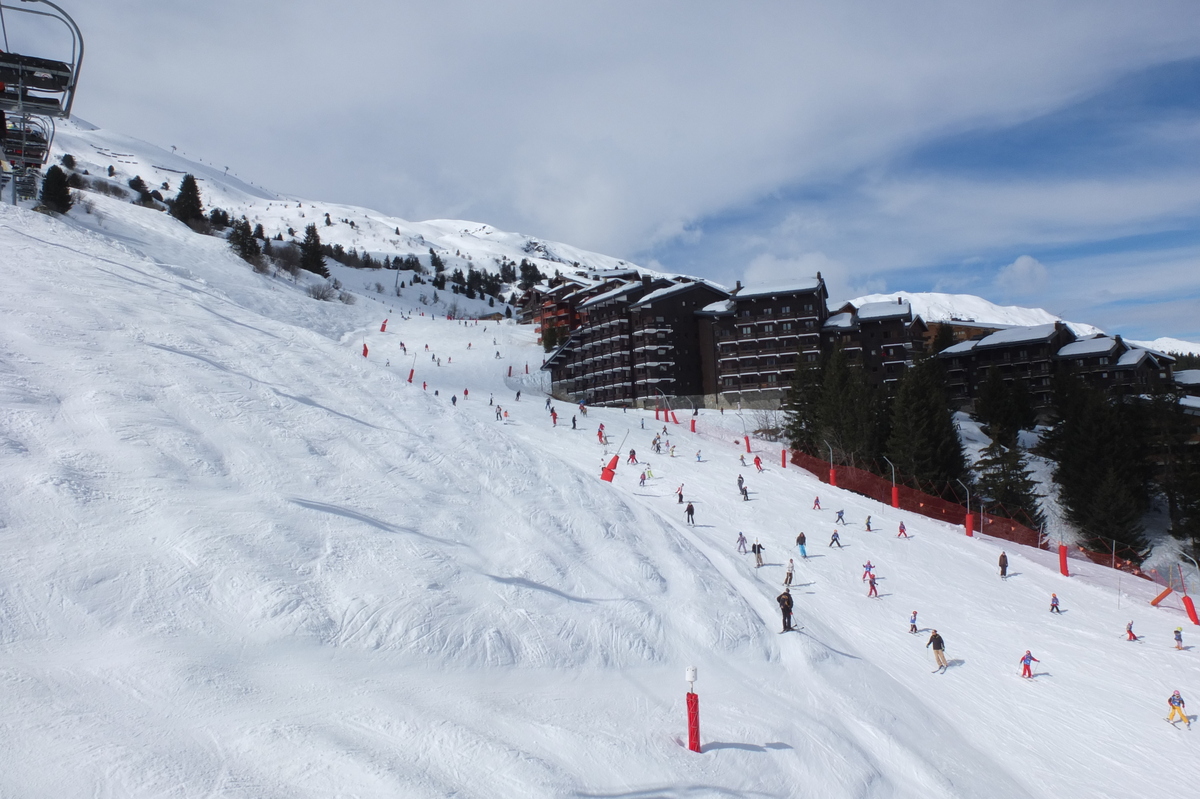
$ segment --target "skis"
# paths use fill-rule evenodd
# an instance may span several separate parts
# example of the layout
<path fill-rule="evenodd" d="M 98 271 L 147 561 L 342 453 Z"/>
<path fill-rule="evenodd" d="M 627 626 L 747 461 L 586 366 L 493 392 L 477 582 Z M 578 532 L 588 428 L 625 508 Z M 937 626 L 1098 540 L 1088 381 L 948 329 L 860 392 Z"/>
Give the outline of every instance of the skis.
<path fill-rule="evenodd" d="M 932 673 L 945 673 L 946 667 L 942 666 L 934 670 Z"/>

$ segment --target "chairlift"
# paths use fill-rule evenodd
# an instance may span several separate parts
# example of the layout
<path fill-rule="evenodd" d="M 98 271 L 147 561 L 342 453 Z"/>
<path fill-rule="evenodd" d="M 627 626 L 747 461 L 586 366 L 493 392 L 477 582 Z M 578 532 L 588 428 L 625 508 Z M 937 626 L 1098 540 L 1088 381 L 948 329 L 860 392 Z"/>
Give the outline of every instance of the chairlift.
<path fill-rule="evenodd" d="M 18 0 L 20 5 L 0 0 L 0 140 L 0 147 L 5 168 L 0 179 L 0 190 L 9 179 L 13 181 L 13 203 L 20 197 L 30 199 L 36 196 L 41 167 L 47 162 L 55 130 L 54 118 L 69 118 L 73 104 L 84 53 L 84 43 L 80 29 L 68 14 L 49 0 Z M 5 11 L 22 15 L 36 23 L 49 22 L 51 29 L 57 30 L 55 22 L 62 24 L 70 38 L 69 51 L 65 37 L 58 37 L 59 56 L 62 60 L 13 51 L 9 38 L 9 20 Z M 31 7 L 39 4 L 50 8 Z"/>
<path fill-rule="evenodd" d="M 30 114 L 60 118 L 69 118 L 75 95 L 84 53 L 84 43 L 80 29 L 68 14 L 49 0 L 18 0 L 18 5 L 0 0 L 0 30 L 3 40 L 0 50 L 0 111 L 9 112 L 19 116 Z M 8 23 L 4 12 L 13 12 L 62 23 L 70 39 L 69 50 L 65 38 L 61 42 L 60 60 L 14 52 L 8 37 Z M 50 10 L 28 7 L 36 4 L 47 6 Z"/>

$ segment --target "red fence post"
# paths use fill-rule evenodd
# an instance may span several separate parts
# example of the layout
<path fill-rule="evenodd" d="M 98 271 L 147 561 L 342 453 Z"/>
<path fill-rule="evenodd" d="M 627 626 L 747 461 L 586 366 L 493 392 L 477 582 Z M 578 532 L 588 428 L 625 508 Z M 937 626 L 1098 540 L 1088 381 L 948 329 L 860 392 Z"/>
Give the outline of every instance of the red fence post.
<path fill-rule="evenodd" d="M 602 468 L 601 480 L 607 482 L 612 482 L 615 475 L 615 471 L 618 464 L 619 456 L 614 455 L 607 466 Z"/>
<path fill-rule="evenodd" d="M 781 454 L 781 467 L 786 469 L 787 465 L 787 451 L 782 449 Z"/>
<path fill-rule="evenodd" d="M 697 432 L 696 431 L 696 421 L 694 418 L 690 420 L 690 431 L 693 433 Z"/>
<path fill-rule="evenodd" d="M 750 442 L 748 436 L 744 436 L 746 452 L 749 453 L 751 452 Z"/>
<path fill-rule="evenodd" d="M 891 504 L 893 508 L 899 508 L 899 491 L 898 486 L 893 485 L 891 488 Z"/>
<path fill-rule="evenodd" d="M 837 473 L 836 468 L 831 467 L 829 471 L 829 482 L 832 487 L 837 487 Z"/>
<path fill-rule="evenodd" d="M 701 752 L 700 741 L 699 718 L 699 699 L 697 694 L 693 692 L 688 692 L 687 697 L 689 747 L 690 751 L 698 753 Z"/>
<path fill-rule="evenodd" d="M 1067 560 L 1067 548 L 1065 544 L 1060 543 L 1058 551 L 1059 557 L 1059 564 L 1060 572 L 1063 576 L 1070 577 Z"/>
<path fill-rule="evenodd" d="M 964 520 L 964 524 L 967 537 L 973 537 L 974 527 L 974 522 L 973 515 L 967 514 Z"/>
<path fill-rule="evenodd" d="M 407 383 L 408 382 L 412 384 L 415 371 L 415 368 L 411 369 L 410 370 Z"/>
<path fill-rule="evenodd" d="M 677 419 L 676 415 L 674 411 L 670 411 L 670 415 L 672 423 L 678 425 L 679 423 Z"/>
<path fill-rule="evenodd" d="M 511 377 L 512 375 L 512 367 L 510 364 L 508 367 L 508 377 Z"/>
<path fill-rule="evenodd" d="M 525 366 L 525 374 L 529 374 L 529 368 L 527 363 Z"/>
<path fill-rule="evenodd" d="M 1200 625 L 1200 618 L 1198 618 L 1196 609 L 1193 601 L 1191 597 L 1186 594 L 1182 599 L 1187 614 L 1192 623 L 1196 625 Z"/>

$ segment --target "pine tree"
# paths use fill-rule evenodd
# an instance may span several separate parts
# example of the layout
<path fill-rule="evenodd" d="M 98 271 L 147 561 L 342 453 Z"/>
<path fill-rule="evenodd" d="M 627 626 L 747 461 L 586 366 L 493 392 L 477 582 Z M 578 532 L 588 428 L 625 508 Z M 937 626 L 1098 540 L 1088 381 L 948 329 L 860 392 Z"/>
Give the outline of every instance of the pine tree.
<path fill-rule="evenodd" d="M 952 327 L 946 323 L 939 324 L 931 346 L 931 350 L 933 354 L 937 354 L 954 345 L 955 341 Z"/>
<path fill-rule="evenodd" d="M 431 266 L 436 273 L 442 272 L 445 268 L 445 264 L 441 257 L 430 247 L 429 252 Z"/>
<path fill-rule="evenodd" d="M 991 513 L 1013 519 L 1038 530 L 1045 524 L 1039 501 L 1042 495 L 1037 493 L 1038 482 L 1032 478 L 1026 459 L 1018 446 L 994 441 L 983 450 L 975 468 L 978 476 L 975 482 L 977 493 L 992 505 Z"/>
<path fill-rule="evenodd" d="M 262 252 L 258 243 L 251 230 L 250 223 L 243 217 L 233 224 L 228 239 L 232 248 L 241 258 L 249 263 L 256 265 L 260 264 Z"/>
<path fill-rule="evenodd" d="M 57 213 L 64 214 L 72 207 L 74 200 L 67 179 L 66 173 L 58 166 L 54 165 L 49 168 L 44 176 L 40 198 L 43 205 L 50 210 Z"/>
<path fill-rule="evenodd" d="M 846 351 L 839 347 L 831 354 L 822 371 L 822 382 L 816 401 L 817 426 L 815 440 L 832 448 L 836 459 L 851 465 L 870 465 L 880 453 L 880 391 L 868 381 L 862 366 L 852 363 Z"/>
<path fill-rule="evenodd" d="M 791 447 L 814 455 L 820 445 L 818 429 L 819 421 L 817 410 L 823 379 L 822 363 L 799 362 L 791 383 L 790 391 L 785 406 L 785 416 L 786 434 Z"/>
<path fill-rule="evenodd" d="M 203 208 L 196 180 L 191 174 L 186 174 L 181 182 L 178 194 L 170 204 L 170 214 L 184 223 L 199 221 L 204 219 Z"/>
<path fill-rule="evenodd" d="M 954 481 L 966 477 L 966 462 L 944 389 L 944 379 L 940 362 L 933 356 L 918 361 L 902 375 L 892 405 L 892 428 L 887 447 L 889 457 L 901 473 L 922 483 L 930 483 L 948 488 Z"/>
<path fill-rule="evenodd" d="M 326 278 L 331 276 L 325 264 L 321 243 L 315 224 L 309 224 L 305 230 L 305 237 L 300 246 L 300 268 Z"/>

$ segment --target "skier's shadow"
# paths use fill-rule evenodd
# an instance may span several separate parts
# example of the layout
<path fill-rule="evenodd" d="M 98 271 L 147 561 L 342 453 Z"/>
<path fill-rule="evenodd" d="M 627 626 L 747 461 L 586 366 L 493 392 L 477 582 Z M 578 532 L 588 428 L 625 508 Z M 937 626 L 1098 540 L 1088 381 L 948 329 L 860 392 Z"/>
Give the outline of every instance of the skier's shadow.
<path fill-rule="evenodd" d="M 1034 678 L 1046 676 L 1045 677 L 1053 676 L 1052 673 L 1046 672 L 1034 672 L 1032 675 Z"/>
<path fill-rule="evenodd" d="M 1005 579 L 1011 579 L 1015 577 L 1021 576 L 1022 573 L 1016 572 L 1012 572 L 1014 573 L 1009 573 Z"/>
<path fill-rule="evenodd" d="M 947 661 L 947 668 L 960 666 L 965 664 L 966 661 L 963 659 L 951 659 Z"/>
<path fill-rule="evenodd" d="M 825 557 L 825 554 L 814 554 L 810 555 L 802 559 L 809 560 Z"/>

